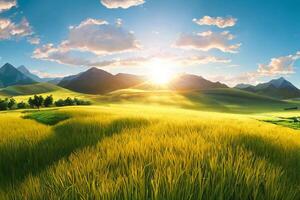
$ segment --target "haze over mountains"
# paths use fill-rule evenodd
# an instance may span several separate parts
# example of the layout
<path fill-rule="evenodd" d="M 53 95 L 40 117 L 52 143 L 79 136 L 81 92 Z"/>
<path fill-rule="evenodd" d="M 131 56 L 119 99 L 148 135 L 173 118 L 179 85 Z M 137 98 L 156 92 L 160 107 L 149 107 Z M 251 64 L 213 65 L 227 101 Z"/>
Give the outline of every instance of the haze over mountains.
<path fill-rule="evenodd" d="M 105 94 L 117 90 L 130 88 L 147 89 L 156 89 L 144 76 L 140 76 L 129 74 L 120 73 L 116 75 L 114 75 L 98 68 L 93 68 L 81 73 L 63 78 L 49 79 L 42 78 L 30 72 L 24 65 L 17 68 L 8 63 L 0 68 L 0 88 L 16 85 L 25 85 L 40 82 L 48 82 L 53 83 L 70 90 L 82 93 L 91 94 Z M 255 86 L 247 84 L 239 84 L 233 88 L 242 90 L 278 99 L 300 98 L 300 90 L 284 78 L 278 78 L 270 81 L 266 83 L 262 83 Z M 166 87 L 173 90 L 182 90 L 186 91 L 191 90 L 195 91 L 198 90 L 206 90 L 220 88 L 229 88 L 228 86 L 219 82 L 214 82 L 207 80 L 200 76 L 189 74 L 181 74 L 174 77 Z"/>

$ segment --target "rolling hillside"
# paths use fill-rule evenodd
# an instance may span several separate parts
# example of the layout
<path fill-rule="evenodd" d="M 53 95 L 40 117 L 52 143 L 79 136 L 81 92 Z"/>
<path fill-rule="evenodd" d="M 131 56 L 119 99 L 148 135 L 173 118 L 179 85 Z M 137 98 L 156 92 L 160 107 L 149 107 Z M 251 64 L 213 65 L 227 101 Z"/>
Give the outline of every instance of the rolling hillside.
<path fill-rule="evenodd" d="M 37 84 L 23 85 L 11 86 L 4 88 L 0 90 L 0 95 L 5 96 L 14 96 L 29 95 L 45 93 L 52 92 L 59 90 L 60 90 L 64 89 L 60 87 L 49 83 L 35 83 Z"/>
<path fill-rule="evenodd" d="M 286 108 L 299 106 L 300 104 L 296 102 L 292 103 L 291 102 L 283 101 L 241 90 L 228 88 L 224 88 L 220 89 L 213 89 L 203 90 L 185 91 L 159 90 L 124 89 L 112 92 L 106 95 L 98 96 L 91 96 L 96 102 L 129 103 L 159 104 L 173 106 L 177 106 L 187 108 L 211 111 L 251 113 L 259 112 L 282 111 Z"/>

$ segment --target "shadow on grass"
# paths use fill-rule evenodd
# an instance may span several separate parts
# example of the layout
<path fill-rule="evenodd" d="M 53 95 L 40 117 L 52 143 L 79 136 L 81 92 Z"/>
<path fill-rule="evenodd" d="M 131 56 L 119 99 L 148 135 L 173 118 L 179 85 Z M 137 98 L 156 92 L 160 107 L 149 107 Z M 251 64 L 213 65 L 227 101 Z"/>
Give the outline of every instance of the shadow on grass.
<path fill-rule="evenodd" d="M 234 147 L 241 146 L 250 151 L 256 156 L 266 160 L 272 164 L 281 168 L 284 172 L 289 180 L 297 184 L 300 184 L 300 148 L 292 145 L 288 143 L 284 144 L 278 144 L 270 138 L 265 138 L 261 136 L 249 135 L 240 135 L 237 137 L 233 138 L 232 144 Z M 288 145 L 290 146 L 283 146 Z"/>
<path fill-rule="evenodd" d="M 34 144 L 29 144 L 29 142 L 21 141 L 0 146 L 0 187 L 4 189 L 9 186 L 16 186 L 30 174 L 34 175 L 39 173 L 57 162 L 61 159 L 66 158 L 72 153 L 86 147 L 95 145 L 102 139 L 107 136 L 120 133 L 124 129 L 129 129 L 140 128 L 148 125 L 149 121 L 142 119 L 137 119 L 126 118 L 114 120 L 110 123 L 102 123 L 97 121 L 89 122 L 83 122 L 71 120 L 54 128 L 54 133 L 46 139 Z"/>

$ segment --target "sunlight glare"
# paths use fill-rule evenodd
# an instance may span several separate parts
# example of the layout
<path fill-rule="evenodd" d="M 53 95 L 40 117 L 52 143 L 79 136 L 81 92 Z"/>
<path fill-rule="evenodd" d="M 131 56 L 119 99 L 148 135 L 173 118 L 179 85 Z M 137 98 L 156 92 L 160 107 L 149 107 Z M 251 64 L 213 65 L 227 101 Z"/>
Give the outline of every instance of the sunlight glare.
<path fill-rule="evenodd" d="M 166 84 L 172 79 L 174 71 L 173 73 L 171 69 L 170 68 L 170 63 L 164 62 L 160 60 L 156 60 L 150 63 L 152 64 L 148 67 L 150 68 L 149 71 L 148 78 L 151 83 L 162 85 Z"/>

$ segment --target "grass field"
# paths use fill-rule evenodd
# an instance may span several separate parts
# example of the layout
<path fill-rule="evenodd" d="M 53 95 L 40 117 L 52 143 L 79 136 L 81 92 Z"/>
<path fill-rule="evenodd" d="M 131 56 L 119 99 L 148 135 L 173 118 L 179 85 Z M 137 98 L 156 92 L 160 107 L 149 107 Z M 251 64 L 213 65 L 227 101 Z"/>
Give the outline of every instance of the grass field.
<path fill-rule="evenodd" d="M 136 90 L 114 92 L 106 96 L 83 96 L 96 102 L 95 106 L 81 107 L 68 107 L 56 109 L 51 108 L 40 111 L 12 111 L 0 113 L 0 199 L 161 199 L 192 199 L 300 199 L 300 131 L 295 129 L 266 122 L 266 120 L 275 120 L 281 117 L 288 118 L 300 116 L 300 111 L 285 112 L 282 108 L 296 103 L 282 102 L 233 90 L 218 90 L 187 93 L 171 93 L 167 91 L 151 92 Z M 259 103 L 267 101 L 263 106 Z M 63 91 L 57 90 L 63 95 Z"/>

